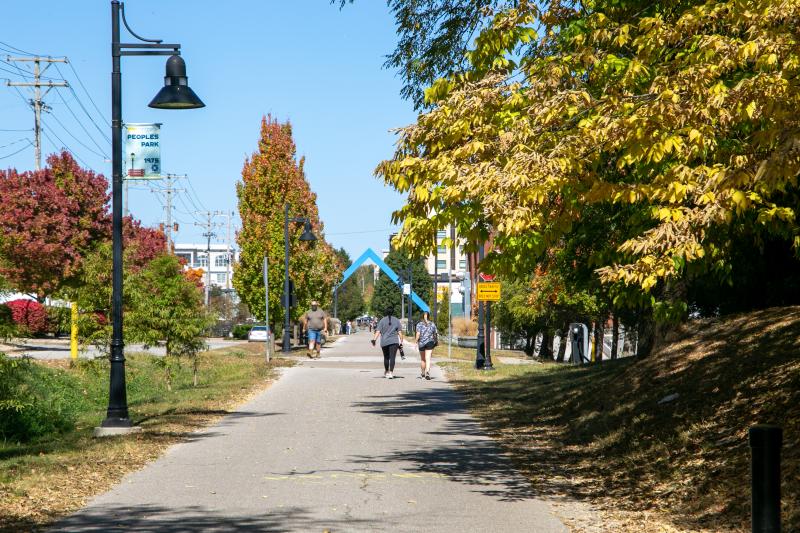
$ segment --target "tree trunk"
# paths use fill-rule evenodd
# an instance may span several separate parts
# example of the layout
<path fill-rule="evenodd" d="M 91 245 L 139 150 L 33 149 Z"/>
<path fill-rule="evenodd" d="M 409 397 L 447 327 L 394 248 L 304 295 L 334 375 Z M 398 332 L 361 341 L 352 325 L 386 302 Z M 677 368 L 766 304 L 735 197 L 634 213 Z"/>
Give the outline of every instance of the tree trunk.
<path fill-rule="evenodd" d="M 526 343 L 524 351 L 528 357 L 532 357 L 534 355 L 535 347 L 535 334 L 532 338 L 530 334 L 526 334 Z"/>
<path fill-rule="evenodd" d="M 198 382 L 198 356 L 196 353 L 193 358 L 193 386 L 197 388 Z"/>
<path fill-rule="evenodd" d="M 170 349 L 170 342 L 167 338 L 165 345 L 165 355 L 164 359 L 165 371 L 165 377 L 168 391 L 172 392 L 172 379 L 170 361 L 171 350 Z"/>
<path fill-rule="evenodd" d="M 619 320 L 615 314 L 612 318 L 612 335 L 611 358 L 612 360 L 616 360 L 618 358 L 618 354 Z"/>
<path fill-rule="evenodd" d="M 543 333 L 542 343 L 539 354 L 539 359 L 542 360 L 548 359 L 552 360 L 552 346 L 553 336 L 551 332 L 546 329 Z"/>
<path fill-rule="evenodd" d="M 596 363 L 601 363 L 603 356 L 604 332 L 604 318 L 599 318 L 595 321 L 594 336 L 594 359 Z"/>
<path fill-rule="evenodd" d="M 557 361 L 564 363 L 566 354 L 566 349 L 569 337 L 569 324 L 567 323 L 562 326 L 560 336 L 560 342 L 557 357 Z"/>

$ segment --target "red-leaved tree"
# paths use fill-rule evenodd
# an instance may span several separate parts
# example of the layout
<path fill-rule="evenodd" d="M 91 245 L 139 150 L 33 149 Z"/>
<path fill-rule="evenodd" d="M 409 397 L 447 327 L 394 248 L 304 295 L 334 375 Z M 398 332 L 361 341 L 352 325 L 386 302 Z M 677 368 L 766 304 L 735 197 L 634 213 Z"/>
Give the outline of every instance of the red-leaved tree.
<path fill-rule="evenodd" d="M 5 304 L 11 311 L 12 318 L 15 324 L 26 334 L 36 335 L 45 333 L 47 330 L 47 313 L 45 307 L 36 301 L 25 299 L 17 299 L 8 302 Z"/>
<path fill-rule="evenodd" d="M 0 273 L 14 289 L 35 295 L 41 299 L 57 290 L 76 276 L 80 269 L 83 257 L 98 241 L 109 238 L 108 183 L 103 176 L 80 167 L 69 153 L 65 151 L 47 158 L 47 167 L 38 171 L 18 172 L 12 169 L 0 173 Z"/>

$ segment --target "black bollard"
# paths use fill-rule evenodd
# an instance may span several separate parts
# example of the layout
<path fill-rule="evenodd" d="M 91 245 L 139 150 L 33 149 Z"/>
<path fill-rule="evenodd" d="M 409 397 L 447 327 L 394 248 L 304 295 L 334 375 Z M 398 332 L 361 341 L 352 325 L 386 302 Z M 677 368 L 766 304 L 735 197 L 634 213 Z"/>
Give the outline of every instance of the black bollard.
<path fill-rule="evenodd" d="M 749 433 L 749 441 L 751 449 L 752 530 L 753 533 L 781 533 L 781 505 L 780 455 L 782 443 L 782 430 L 779 426 L 765 425 L 757 425 L 750 428 Z"/>

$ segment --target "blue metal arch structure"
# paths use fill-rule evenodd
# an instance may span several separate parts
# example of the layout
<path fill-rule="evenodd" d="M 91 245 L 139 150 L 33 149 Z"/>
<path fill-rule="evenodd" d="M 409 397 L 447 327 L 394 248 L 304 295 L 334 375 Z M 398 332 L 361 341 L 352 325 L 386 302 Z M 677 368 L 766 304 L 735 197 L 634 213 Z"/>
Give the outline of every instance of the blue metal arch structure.
<path fill-rule="evenodd" d="M 350 276 L 355 273 L 360 266 L 368 260 L 372 260 L 390 279 L 394 283 L 402 290 L 402 283 L 399 276 L 369 247 L 359 258 L 355 260 L 349 268 L 343 273 L 342 278 L 334 290 L 338 290 L 338 287 L 342 285 Z M 427 303 L 422 300 L 416 293 L 412 291 L 411 298 L 414 304 L 423 311 L 430 312 L 430 308 Z"/>

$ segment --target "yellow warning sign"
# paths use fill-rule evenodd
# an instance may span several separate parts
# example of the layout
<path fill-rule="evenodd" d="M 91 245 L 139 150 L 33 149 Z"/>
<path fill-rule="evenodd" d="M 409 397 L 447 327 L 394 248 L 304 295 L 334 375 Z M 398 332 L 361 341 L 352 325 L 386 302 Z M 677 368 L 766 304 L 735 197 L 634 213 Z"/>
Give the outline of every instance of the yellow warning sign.
<path fill-rule="evenodd" d="M 476 299 L 479 301 L 499 301 L 501 296 L 501 282 L 479 282 L 477 285 Z"/>

